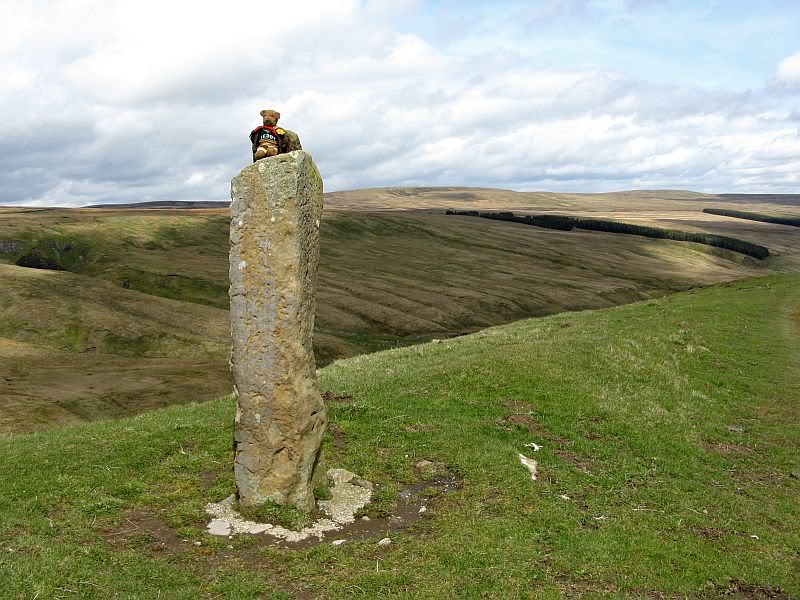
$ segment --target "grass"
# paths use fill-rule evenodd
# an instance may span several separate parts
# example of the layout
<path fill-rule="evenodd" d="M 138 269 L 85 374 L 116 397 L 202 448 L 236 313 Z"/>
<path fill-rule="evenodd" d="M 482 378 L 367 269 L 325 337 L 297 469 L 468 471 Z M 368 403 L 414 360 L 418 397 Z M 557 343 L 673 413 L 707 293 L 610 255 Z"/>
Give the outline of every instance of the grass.
<path fill-rule="evenodd" d="M 332 498 L 332 494 L 330 490 L 327 486 L 320 485 L 315 487 L 313 491 L 314 497 L 316 501 L 323 500 L 329 500 Z"/>
<path fill-rule="evenodd" d="M 796 557 L 800 551 L 800 433 L 797 428 L 800 391 L 800 277 L 774 276 L 714 286 L 617 308 L 558 315 L 496 327 L 469 336 L 339 361 L 320 371 L 320 386 L 343 399 L 330 401 L 331 431 L 325 446 L 327 464 L 352 470 L 376 483 L 380 505 L 391 507 L 400 489 L 421 477 L 413 465 L 426 458 L 461 478 L 458 488 L 435 499 L 415 530 L 392 534 L 393 543 L 384 549 L 371 540 L 293 550 L 255 546 L 252 540 L 211 538 L 203 532 L 205 502 L 221 500 L 233 491 L 230 442 L 233 407 L 230 399 L 162 410 L 126 419 L 0 439 L 0 464 L 15 476 L 0 478 L 0 588 L 3 597 L 186 598 L 394 597 L 398 598 L 721 597 L 791 597 L 800 594 Z M 539 461 L 539 479 L 533 482 L 517 460 L 520 451 Z M 538 454 L 524 448 L 531 440 L 543 446 Z"/>
<path fill-rule="evenodd" d="M 237 510 L 245 519 L 262 523 L 269 523 L 296 530 L 299 530 L 309 525 L 313 522 L 314 517 L 309 513 L 298 510 L 292 507 L 283 506 L 273 502 L 268 501 L 263 504 L 255 506 L 237 504 Z"/>

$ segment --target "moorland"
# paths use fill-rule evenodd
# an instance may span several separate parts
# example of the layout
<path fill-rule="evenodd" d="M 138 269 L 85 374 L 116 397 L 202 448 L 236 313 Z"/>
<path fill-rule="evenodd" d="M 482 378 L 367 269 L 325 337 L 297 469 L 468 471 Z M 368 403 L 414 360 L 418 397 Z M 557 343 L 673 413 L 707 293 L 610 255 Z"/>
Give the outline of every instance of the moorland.
<path fill-rule="evenodd" d="M 676 191 L 591 194 L 526 193 L 476 188 L 389 188 L 328 193 L 323 223 L 314 352 L 320 365 L 362 353 L 462 335 L 526 317 L 614 306 L 700 286 L 800 268 L 797 228 L 703 213 L 705 207 L 729 207 L 763 213 L 797 216 L 800 210 L 790 196 L 718 196 Z M 79 209 L 0 208 L 0 393 L 0 435 L 102 418 L 117 417 L 172 404 L 213 399 L 231 390 L 227 370 L 227 283 L 228 217 L 226 208 L 124 208 L 108 207 Z M 768 247 L 772 255 L 764 261 L 708 246 L 589 231 L 559 231 L 445 215 L 445 209 L 513 210 L 523 214 L 565 214 L 738 237 Z M 53 259 L 64 271 L 32 269 L 14 265 L 20 257 L 33 251 Z"/>

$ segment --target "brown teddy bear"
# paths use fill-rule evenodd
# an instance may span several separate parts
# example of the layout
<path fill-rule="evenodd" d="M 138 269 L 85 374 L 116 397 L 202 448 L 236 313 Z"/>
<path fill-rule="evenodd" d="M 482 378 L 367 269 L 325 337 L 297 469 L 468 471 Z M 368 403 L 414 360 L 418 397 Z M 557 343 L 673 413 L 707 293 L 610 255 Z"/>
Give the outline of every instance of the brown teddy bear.
<path fill-rule="evenodd" d="M 298 135 L 292 132 L 276 126 L 281 115 L 275 110 L 261 110 L 260 114 L 263 120 L 263 124 L 252 131 L 250 135 L 254 162 L 263 158 L 271 157 L 280 154 L 302 149 Z"/>

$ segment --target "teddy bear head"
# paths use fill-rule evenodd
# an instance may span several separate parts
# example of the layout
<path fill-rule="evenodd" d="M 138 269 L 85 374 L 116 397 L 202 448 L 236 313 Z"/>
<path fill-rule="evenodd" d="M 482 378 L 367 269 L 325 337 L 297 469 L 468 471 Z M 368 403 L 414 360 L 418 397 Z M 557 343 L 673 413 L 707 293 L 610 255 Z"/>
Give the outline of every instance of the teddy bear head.
<path fill-rule="evenodd" d="M 263 124 L 269 126 L 276 126 L 281 114 L 273 110 L 261 110 L 260 114 L 263 120 Z"/>

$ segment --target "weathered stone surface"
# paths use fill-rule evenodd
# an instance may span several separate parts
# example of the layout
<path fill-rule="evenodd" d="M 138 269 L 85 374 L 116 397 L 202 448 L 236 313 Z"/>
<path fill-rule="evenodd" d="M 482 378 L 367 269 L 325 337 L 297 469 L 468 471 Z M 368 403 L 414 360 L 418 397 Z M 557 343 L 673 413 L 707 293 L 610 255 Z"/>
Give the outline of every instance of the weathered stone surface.
<path fill-rule="evenodd" d="M 24 248 L 24 242 L 15 240 L 4 240 L 0 239 L 0 254 L 11 254 L 16 253 L 20 251 Z"/>
<path fill-rule="evenodd" d="M 231 532 L 232 528 L 230 523 L 223 519 L 214 519 L 207 525 L 207 530 L 210 535 L 219 536 L 223 536 L 227 537 Z"/>
<path fill-rule="evenodd" d="M 319 507 L 337 523 L 350 523 L 354 521 L 357 510 L 368 503 L 372 495 L 373 487 L 371 483 L 344 469 L 330 469 L 327 474 L 330 485 L 329 489 L 331 496 L 330 500 L 323 500 L 319 501 Z"/>
<path fill-rule="evenodd" d="M 310 156 L 301 150 L 261 160 L 245 168 L 232 181 L 230 272 L 230 289 L 232 340 L 231 368 L 238 399 L 234 431 L 235 453 L 234 471 L 240 502 L 246 505 L 257 505 L 269 500 L 308 511 L 315 506 L 312 486 L 320 459 L 320 447 L 326 424 L 326 411 L 318 389 L 312 345 L 315 304 L 315 283 L 319 254 L 319 229 L 322 207 L 322 180 Z"/>
<path fill-rule="evenodd" d="M 341 468 L 330 468 L 327 473 L 328 481 L 331 487 L 342 486 L 348 484 L 370 490 L 370 492 L 373 488 L 372 483 L 365 480 L 356 475 L 356 474 Z"/>
<path fill-rule="evenodd" d="M 298 134 L 294 132 L 289 130 L 285 130 L 286 146 L 287 152 L 291 152 L 297 150 L 302 150 L 302 146 Z"/>

